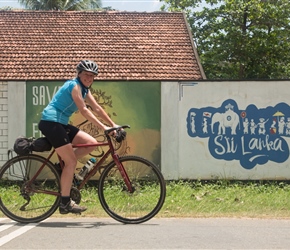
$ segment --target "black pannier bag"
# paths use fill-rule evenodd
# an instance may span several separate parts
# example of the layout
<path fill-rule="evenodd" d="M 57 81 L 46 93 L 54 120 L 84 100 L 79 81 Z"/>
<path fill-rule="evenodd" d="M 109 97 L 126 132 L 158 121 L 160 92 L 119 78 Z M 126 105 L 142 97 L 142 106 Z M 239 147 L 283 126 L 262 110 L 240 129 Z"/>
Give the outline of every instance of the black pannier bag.
<path fill-rule="evenodd" d="M 33 138 L 19 137 L 15 140 L 14 147 L 14 151 L 19 155 L 27 155 L 31 153 L 32 152 L 31 148 L 31 144 L 33 140 Z"/>
<path fill-rule="evenodd" d="M 52 146 L 49 141 L 45 137 L 41 137 L 36 139 L 32 137 L 28 138 L 24 137 L 18 137 L 15 142 L 14 145 L 14 151 L 19 155 L 27 155 L 31 153 L 32 151 L 39 152 L 50 151 L 52 147 Z"/>
<path fill-rule="evenodd" d="M 32 142 L 32 151 L 39 152 L 50 151 L 52 148 L 52 146 L 46 137 L 39 137 L 41 138 L 34 139 Z"/>

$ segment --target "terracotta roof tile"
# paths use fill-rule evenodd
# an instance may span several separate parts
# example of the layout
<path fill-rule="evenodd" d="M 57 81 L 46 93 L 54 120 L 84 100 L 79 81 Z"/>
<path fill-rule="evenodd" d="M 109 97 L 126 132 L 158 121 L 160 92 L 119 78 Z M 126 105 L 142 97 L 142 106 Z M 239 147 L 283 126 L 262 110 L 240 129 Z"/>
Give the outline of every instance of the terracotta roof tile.
<path fill-rule="evenodd" d="M 74 76 L 77 63 L 82 59 L 90 59 L 97 62 L 100 69 L 98 79 L 103 80 L 195 80 L 202 79 L 204 74 L 197 55 L 183 14 L 177 13 L 155 12 L 151 13 L 125 12 L 72 12 L 50 11 L 0 11 L 0 80 L 59 80 L 68 79 Z"/>

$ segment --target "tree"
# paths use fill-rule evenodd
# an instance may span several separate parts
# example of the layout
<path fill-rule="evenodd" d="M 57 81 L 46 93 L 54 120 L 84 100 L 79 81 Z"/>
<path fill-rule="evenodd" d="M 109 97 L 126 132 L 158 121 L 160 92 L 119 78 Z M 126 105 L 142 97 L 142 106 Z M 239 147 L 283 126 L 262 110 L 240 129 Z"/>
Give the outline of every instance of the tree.
<path fill-rule="evenodd" d="M 5 6 L 1 8 L 0 9 L 1 10 L 9 11 L 14 9 L 13 8 L 9 6 Z"/>
<path fill-rule="evenodd" d="M 200 0 L 161 0 L 166 3 L 162 6 L 162 10 L 181 11 L 185 12 L 194 37 L 197 49 L 201 59 L 202 64 L 208 79 L 234 79 L 238 80 L 253 79 L 288 79 L 290 71 L 290 39 L 289 34 L 290 0 L 208 0 L 204 1 Z M 199 6 L 203 1 L 203 7 Z"/>
<path fill-rule="evenodd" d="M 56 10 L 71 11 L 95 9 L 100 9 L 102 5 L 101 0 L 18 0 L 20 4 L 24 6 L 26 9 L 35 10 Z"/>

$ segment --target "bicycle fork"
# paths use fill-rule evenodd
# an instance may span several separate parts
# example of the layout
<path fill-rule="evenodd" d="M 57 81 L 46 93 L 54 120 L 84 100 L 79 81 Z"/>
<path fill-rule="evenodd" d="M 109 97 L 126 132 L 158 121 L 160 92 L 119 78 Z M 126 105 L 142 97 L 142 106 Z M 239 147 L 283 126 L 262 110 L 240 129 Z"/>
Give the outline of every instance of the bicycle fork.
<path fill-rule="evenodd" d="M 123 165 L 119 160 L 119 156 L 117 154 L 113 154 L 113 159 L 117 166 L 119 171 L 120 171 L 120 173 L 128 189 L 129 193 L 133 193 L 134 191 L 134 189 L 127 173 L 125 170 L 125 169 Z"/>

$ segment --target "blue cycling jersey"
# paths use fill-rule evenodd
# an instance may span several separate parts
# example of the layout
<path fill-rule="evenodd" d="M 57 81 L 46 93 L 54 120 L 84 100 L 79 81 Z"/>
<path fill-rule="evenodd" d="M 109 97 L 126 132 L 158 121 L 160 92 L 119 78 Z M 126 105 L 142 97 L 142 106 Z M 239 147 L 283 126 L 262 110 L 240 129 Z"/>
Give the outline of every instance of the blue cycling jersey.
<path fill-rule="evenodd" d="M 82 96 L 85 100 L 85 98 L 89 90 L 84 87 L 79 78 L 74 78 L 76 79 L 69 80 L 65 82 L 63 86 L 59 89 L 53 97 L 51 101 L 43 111 L 41 120 L 57 122 L 66 125 L 68 124 L 70 116 L 78 109 L 72 97 L 72 91 L 73 89 L 77 84 L 80 85 L 82 92 Z"/>

